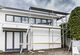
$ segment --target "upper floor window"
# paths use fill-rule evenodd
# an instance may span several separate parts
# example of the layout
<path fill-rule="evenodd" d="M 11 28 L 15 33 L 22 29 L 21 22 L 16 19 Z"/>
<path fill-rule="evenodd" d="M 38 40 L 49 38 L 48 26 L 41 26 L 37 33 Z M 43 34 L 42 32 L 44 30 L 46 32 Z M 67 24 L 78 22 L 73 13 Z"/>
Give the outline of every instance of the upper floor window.
<path fill-rule="evenodd" d="M 49 25 L 53 24 L 52 23 L 52 20 L 50 19 L 42 19 L 42 24 Z"/>
<path fill-rule="evenodd" d="M 35 24 L 35 18 L 30 18 L 29 21 L 29 23 L 34 24 Z"/>
<path fill-rule="evenodd" d="M 20 23 L 21 21 L 21 17 L 17 16 L 14 16 L 14 21 Z"/>
<path fill-rule="evenodd" d="M 13 22 L 13 16 L 11 15 L 6 15 L 6 21 Z"/>
<path fill-rule="evenodd" d="M 41 19 L 36 19 L 36 24 L 41 24 Z"/>
<path fill-rule="evenodd" d="M 36 24 L 41 24 L 48 25 L 52 25 L 52 20 L 50 19 L 36 18 L 30 18 L 25 16 L 21 16 L 11 15 L 6 15 L 6 21 L 13 22 L 24 23 L 29 24 L 27 23 Z"/>
<path fill-rule="evenodd" d="M 47 24 L 47 20 L 46 19 L 42 19 L 42 24 Z"/>
<path fill-rule="evenodd" d="M 22 23 L 29 23 L 29 19 L 26 17 L 22 17 Z"/>
<path fill-rule="evenodd" d="M 48 25 L 52 25 L 52 20 L 50 19 L 48 19 L 47 22 Z"/>

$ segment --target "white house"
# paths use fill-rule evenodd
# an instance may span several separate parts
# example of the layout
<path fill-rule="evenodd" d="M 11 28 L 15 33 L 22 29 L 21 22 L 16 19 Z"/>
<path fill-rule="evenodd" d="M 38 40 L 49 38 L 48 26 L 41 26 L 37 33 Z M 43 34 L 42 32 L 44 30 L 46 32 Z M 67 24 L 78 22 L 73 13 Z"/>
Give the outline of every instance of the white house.
<path fill-rule="evenodd" d="M 0 50 L 5 51 L 3 52 L 12 51 L 20 51 L 20 50 L 22 46 L 20 43 L 21 43 L 25 44 L 23 45 L 23 49 L 28 50 L 33 50 L 48 49 L 57 48 L 61 48 L 61 27 L 57 26 L 57 20 L 58 20 L 63 17 L 61 16 L 62 17 L 55 15 L 58 14 L 67 15 L 67 13 L 66 13 L 55 11 L 44 9 L 36 8 L 32 7 L 30 8 L 34 10 L 23 10 L 14 8 L 6 7 L 2 7 L 1 5 L 0 10 Z"/>

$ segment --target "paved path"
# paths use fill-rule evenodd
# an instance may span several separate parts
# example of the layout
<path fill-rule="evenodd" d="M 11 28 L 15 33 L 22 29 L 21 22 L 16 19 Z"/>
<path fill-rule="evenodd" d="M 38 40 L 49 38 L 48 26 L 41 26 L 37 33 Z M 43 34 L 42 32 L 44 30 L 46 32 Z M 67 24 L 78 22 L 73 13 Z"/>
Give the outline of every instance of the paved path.
<path fill-rule="evenodd" d="M 54 50 L 50 49 L 52 50 L 44 50 L 34 51 L 24 52 L 20 54 L 19 52 L 15 53 L 6 53 L 0 54 L 1 55 L 71 55 L 71 52 L 66 51 L 68 50 L 62 49 L 52 49 Z"/>

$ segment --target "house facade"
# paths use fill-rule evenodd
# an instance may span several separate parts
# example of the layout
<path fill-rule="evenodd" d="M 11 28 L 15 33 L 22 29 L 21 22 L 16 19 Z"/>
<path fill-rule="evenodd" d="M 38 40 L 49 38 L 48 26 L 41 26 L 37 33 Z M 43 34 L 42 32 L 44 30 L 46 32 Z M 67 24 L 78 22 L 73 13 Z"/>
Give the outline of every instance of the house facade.
<path fill-rule="evenodd" d="M 22 46 L 21 47 L 20 43 L 27 43 L 29 44 L 30 45 L 23 45 L 23 49 L 26 50 L 33 50 L 48 49 L 61 48 L 61 27 L 57 26 L 57 21 L 59 18 L 58 16 L 49 14 L 47 12 L 43 13 L 37 12 L 26 10 L 17 9 L 13 8 L 5 7 L 0 7 L 0 50 L 5 51 L 3 52 L 10 51 L 16 51 L 18 50 L 19 52 Z M 31 44 L 28 43 L 38 43 L 40 44 Z M 30 31 L 29 31 L 27 35 L 27 31 L 29 30 L 30 27 Z M 55 44 L 50 44 L 50 43 L 54 43 Z"/>

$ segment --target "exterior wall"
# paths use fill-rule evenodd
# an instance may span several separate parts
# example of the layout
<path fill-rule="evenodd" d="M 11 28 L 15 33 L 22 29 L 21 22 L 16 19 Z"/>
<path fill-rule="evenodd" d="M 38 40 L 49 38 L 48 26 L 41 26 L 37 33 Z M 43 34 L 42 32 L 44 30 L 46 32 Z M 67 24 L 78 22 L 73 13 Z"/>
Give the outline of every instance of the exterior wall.
<path fill-rule="evenodd" d="M 57 43 L 61 43 L 61 40 L 60 29 L 50 29 L 50 30 L 47 28 L 48 29 L 44 28 L 33 28 L 31 33 L 33 33 L 33 37 L 32 38 L 30 34 L 29 37 L 28 41 L 29 40 L 28 42 L 31 42 L 29 41 L 32 40 L 31 43 L 44 43 L 42 42 L 47 43 L 51 42 L 49 43 L 53 42 Z M 3 31 L 3 27 L 8 28 L 18 28 L 27 29 L 29 25 L 28 24 L 20 23 L 6 22 L 5 21 L 5 14 L 12 14 L 16 15 L 27 16 L 22 14 L 17 13 L 13 13 L 7 12 L 8 13 L 4 12 L 0 12 L 0 20 L 1 18 L 0 23 L 0 50 L 6 51 L 5 50 L 5 33 Z M 28 50 L 33 49 L 35 50 L 42 49 L 57 48 L 60 48 L 61 46 L 62 45 L 58 45 L 54 44 L 52 45 L 46 44 L 48 45 L 35 45 L 31 46 L 33 45 L 28 46 Z M 56 23 L 56 19 L 53 19 L 54 21 L 53 20 L 54 24 L 52 25 L 56 26 L 55 21 Z M 44 24 L 43 26 L 45 26 Z M 53 32 L 53 33 L 52 34 L 52 32 Z M 52 38 L 53 38 L 53 39 L 52 40 Z M 31 38 L 31 39 L 30 39 L 30 38 Z"/>
<path fill-rule="evenodd" d="M 61 43 L 61 37 L 60 32 L 61 34 L 60 29 L 51 29 L 49 32 L 49 29 L 41 28 L 33 28 L 33 43 Z M 61 48 L 61 44 L 41 44 L 37 45 L 34 45 L 32 46 L 34 50 L 44 49 L 57 48 Z"/>
<path fill-rule="evenodd" d="M 49 30 L 44 28 L 33 28 L 33 43 L 48 43 L 49 41 Z M 40 44 L 38 45 L 33 45 L 33 48 L 34 50 L 39 49 L 48 49 L 49 47 L 49 45 L 48 44 L 44 45 L 46 44 Z"/>
<path fill-rule="evenodd" d="M 59 29 L 51 29 L 50 32 L 50 42 L 59 43 L 61 43 L 61 30 Z M 54 45 L 50 45 L 50 48 L 61 48 L 61 44 L 52 44 Z"/>
<path fill-rule="evenodd" d="M 5 51 L 5 33 L 3 31 L 1 23 L 0 25 L 0 50 Z"/>

